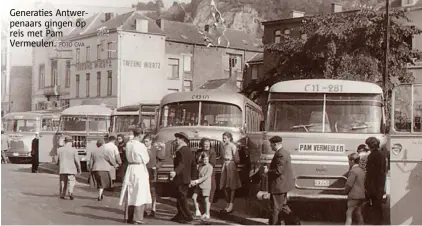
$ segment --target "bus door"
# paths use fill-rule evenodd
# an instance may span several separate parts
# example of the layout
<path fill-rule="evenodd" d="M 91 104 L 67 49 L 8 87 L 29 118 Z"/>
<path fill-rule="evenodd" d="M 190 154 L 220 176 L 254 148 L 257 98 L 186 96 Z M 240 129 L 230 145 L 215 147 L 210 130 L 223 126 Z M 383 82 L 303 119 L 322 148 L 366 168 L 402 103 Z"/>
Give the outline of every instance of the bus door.
<path fill-rule="evenodd" d="M 390 204 L 391 224 L 394 225 L 404 224 L 409 225 L 422 225 L 422 216 L 421 212 L 422 206 L 422 133 L 421 121 L 422 113 L 422 84 L 408 84 L 398 86 L 393 90 L 392 101 L 392 114 L 389 144 L 390 146 L 390 175 L 391 179 L 390 194 Z"/>
<path fill-rule="evenodd" d="M 60 120 L 59 116 L 47 115 L 41 117 L 41 123 L 39 143 L 39 158 L 40 162 L 54 162 L 53 157 L 56 156 L 57 150 L 57 144 L 56 136 L 58 129 Z"/>

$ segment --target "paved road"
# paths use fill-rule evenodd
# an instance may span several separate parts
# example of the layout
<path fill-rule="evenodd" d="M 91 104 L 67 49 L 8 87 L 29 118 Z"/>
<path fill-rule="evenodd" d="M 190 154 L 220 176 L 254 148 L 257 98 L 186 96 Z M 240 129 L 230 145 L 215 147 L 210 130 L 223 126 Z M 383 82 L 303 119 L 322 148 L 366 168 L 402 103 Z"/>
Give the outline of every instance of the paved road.
<path fill-rule="evenodd" d="M 85 184 L 77 183 L 75 190 L 75 201 L 59 199 L 59 180 L 57 175 L 43 173 L 33 174 L 30 169 L 30 165 L 14 164 L 2 165 L 1 166 L 1 174 L 2 196 L 1 203 L 2 207 L 1 220 L 2 225 L 18 224 L 21 225 L 29 224 L 34 225 L 49 225 L 47 224 L 64 225 L 80 224 L 87 225 L 111 225 L 123 224 L 123 211 L 121 206 L 118 206 L 118 197 L 105 196 L 102 202 L 97 201 L 96 192 Z M 158 208 L 156 219 L 146 219 L 148 224 L 161 225 L 165 225 L 178 224 L 168 220 L 176 214 L 176 209 L 170 205 L 160 204 L 156 207 Z M 210 224 L 230 225 L 231 223 L 215 219 L 211 219 Z M 202 224 L 199 220 L 193 224 Z"/>

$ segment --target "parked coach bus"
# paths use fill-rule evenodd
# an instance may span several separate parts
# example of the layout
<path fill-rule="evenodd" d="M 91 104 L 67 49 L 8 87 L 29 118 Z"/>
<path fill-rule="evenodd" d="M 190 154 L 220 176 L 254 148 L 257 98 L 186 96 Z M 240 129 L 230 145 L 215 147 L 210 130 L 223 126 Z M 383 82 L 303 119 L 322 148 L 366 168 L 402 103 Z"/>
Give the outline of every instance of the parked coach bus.
<path fill-rule="evenodd" d="M 71 136 L 73 139 L 73 145 L 78 151 L 81 163 L 85 168 L 89 157 L 89 151 L 96 147 L 96 141 L 99 139 L 104 139 L 104 136 L 108 134 L 108 130 L 110 126 L 110 118 L 112 110 L 104 106 L 98 105 L 80 105 L 76 106 L 70 107 L 62 111 L 60 119 L 60 123 L 59 134 Z"/>
<path fill-rule="evenodd" d="M 390 199 L 390 203 L 391 225 L 422 225 L 422 217 L 421 213 L 422 205 L 422 126 L 422 84 L 407 84 L 398 86 L 393 90 L 392 101 L 392 117 L 390 125 L 389 142 L 389 146 L 391 151 L 390 160 L 390 174 L 391 178 Z"/>
<path fill-rule="evenodd" d="M 111 133 L 114 135 L 122 134 L 128 137 L 132 134 L 130 129 L 135 126 L 139 126 L 143 129 L 146 134 L 152 134 L 155 130 L 156 125 L 155 116 L 157 107 L 160 105 L 156 103 L 146 104 L 148 103 L 143 103 L 138 105 L 133 105 L 123 106 L 119 108 L 113 110 L 111 117 Z M 143 121 L 142 125 L 138 122 Z"/>
<path fill-rule="evenodd" d="M 347 155 L 356 151 L 358 146 L 365 143 L 366 138 L 373 136 L 379 139 L 384 148 L 386 144 L 385 123 L 383 100 L 383 90 L 378 86 L 371 83 L 340 80 L 311 79 L 309 80 L 296 80 L 279 82 L 270 87 L 269 94 L 265 133 L 250 134 L 251 139 L 262 148 L 261 164 L 269 164 L 274 152 L 270 151 L 268 139 L 276 135 L 281 136 L 283 140 L 283 147 L 290 151 L 295 181 L 295 189 L 288 194 L 289 200 L 342 200 L 347 198 L 344 192 L 345 184 L 349 168 Z M 265 182 L 261 188 L 266 189 Z"/>
<path fill-rule="evenodd" d="M 239 148 L 240 162 L 239 170 L 242 172 L 242 182 L 248 183 L 248 173 L 249 157 L 245 146 L 246 144 L 246 131 L 259 131 L 259 126 L 262 119 L 262 112 L 260 107 L 252 101 L 240 94 L 233 92 L 225 92 L 218 90 L 197 90 L 199 91 L 174 93 L 164 96 L 161 101 L 158 124 L 157 128 L 156 141 L 165 145 L 166 155 L 165 162 L 162 167 L 158 172 L 158 183 L 165 186 L 168 182 L 169 176 L 169 172 L 173 170 L 173 160 L 176 149 L 175 139 L 174 134 L 178 132 L 185 132 L 189 137 L 190 141 L 189 146 L 194 150 L 198 149 L 201 138 L 207 137 L 212 140 L 211 145 L 217 153 L 217 164 L 215 168 L 217 184 L 219 181 L 219 174 L 221 173 L 222 161 L 221 157 L 222 147 L 222 134 L 227 131 L 233 133 L 234 142 L 237 142 Z"/>
<path fill-rule="evenodd" d="M 60 113 L 59 111 L 39 111 L 37 112 L 23 112 L 9 113 L 3 118 L 4 130 L 9 137 L 10 141 L 10 148 L 6 153 L 7 156 L 12 163 L 22 162 L 20 161 L 28 162 L 31 158 L 31 146 L 32 142 L 37 132 L 39 135 L 39 154 L 40 162 L 52 162 L 52 155 L 57 147 L 54 141 L 56 132 L 58 128 Z"/>

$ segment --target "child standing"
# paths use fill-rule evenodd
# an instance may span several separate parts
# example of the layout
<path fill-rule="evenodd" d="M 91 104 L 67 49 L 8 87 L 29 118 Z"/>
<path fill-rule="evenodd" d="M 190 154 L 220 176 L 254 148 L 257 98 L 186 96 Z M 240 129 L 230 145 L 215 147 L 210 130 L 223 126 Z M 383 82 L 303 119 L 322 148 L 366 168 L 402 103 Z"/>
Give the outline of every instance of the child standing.
<path fill-rule="evenodd" d="M 196 211 L 195 210 L 196 216 L 201 216 L 201 211 L 200 213 L 199 205 L 197 199 L 200 194 L 203 197 L 205 206 L 205 212 L 202 216 L 201 218 L 204 219 L 210 219 L 210 202 L 209 198 L 211 189 L 211 183 L 212 179 L 213 167 L 209 162 L 209 156 L 205 153 L 203 153 L 200 158 L 200 160 L 202 164 L 199 169 L 199 177 L 197 180 L 193 180 L 190 185 L 191 187 L 196 186 L 192 197 Z"/>
<path fill-rule="evenodd" d="M 359 162 L 360 158 L 358 153 L 351 153 L 348 157 L 350 169 L 347 181 L 345 187 L 346 192 L 348 195 L 348 200 L 347 204 L 348 208 L 346 214 L 346 221 L 345 225 L 351 225 L 353 213 L 355 213 L 359 226 L 364 224 L 362 213 L 362 209 L 365 199 L 365 184 L 364 186 L 365 178 L 365 173 L 361 167 L 359 167 Z"/>
<path fill-rule="evenodd" d="M 364 144 L 360 144 L 357 149 L 357 153 L 358 153 L 360 158 L 359 163 L 359 165 L 363 170 L 366 174 L 366 169 L 368 154 L 369 156 L 370 152 L 366 145 Z"/>
<path fill-rule="evenodd" d="M 223 156 L 224 161 L 221 174 L 220 181 L 220 189 L 225 191 L 225 196 L 227 205 L 225 209 L 222 210 L 222 212 L 231 213 L 233 210 L 233 204 L 234 202 L 236 189 L 241 188 L 241 183 L 236 164 L 239 163 L 239 154 L 236 146 L 233 142 L 233 138 L 231 133 L 225 132 L 223 135 Z"/>

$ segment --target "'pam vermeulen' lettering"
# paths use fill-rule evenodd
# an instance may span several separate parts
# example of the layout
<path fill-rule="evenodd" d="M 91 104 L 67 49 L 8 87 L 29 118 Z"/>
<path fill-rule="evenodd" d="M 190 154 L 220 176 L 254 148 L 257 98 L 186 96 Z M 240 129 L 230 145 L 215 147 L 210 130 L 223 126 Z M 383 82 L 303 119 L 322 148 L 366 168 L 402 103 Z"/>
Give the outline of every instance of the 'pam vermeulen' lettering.
<path fill-rule="evenodd" d="M 332 152 L 341 153 L 345 151 L 344 149 L 344 145 L 338 144 L 299 144 L 299 151 L 302 152 Z"/>

